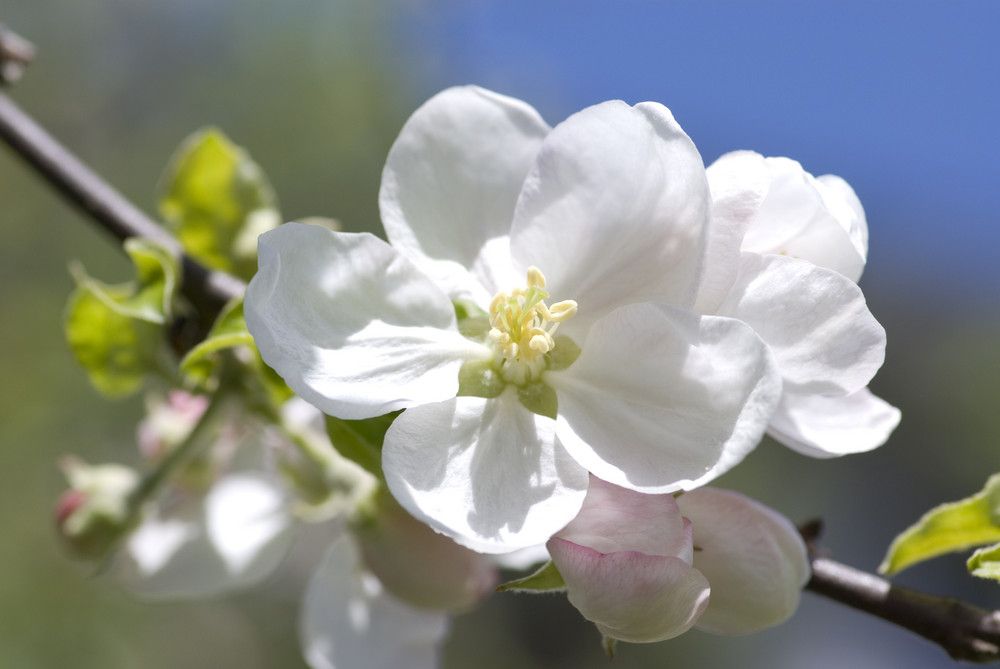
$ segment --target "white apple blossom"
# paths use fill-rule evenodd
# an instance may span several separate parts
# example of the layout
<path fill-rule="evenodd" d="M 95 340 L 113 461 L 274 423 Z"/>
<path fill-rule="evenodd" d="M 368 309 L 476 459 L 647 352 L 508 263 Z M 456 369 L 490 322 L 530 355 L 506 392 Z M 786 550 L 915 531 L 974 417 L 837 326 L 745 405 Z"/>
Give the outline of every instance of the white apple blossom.
<path fill-rule="evenodd" d="M 730 316 L 747 322 L 771 348 L 783 378 L 783 398 L 767 432 L 795 450 L 821 458 L 869 450 L 883 444 L 900 419 L 898 410 L 873 395 L 866 386 L 884 360 L 885 332 L 868 310 L 862 291 L 855 284 L 866 264 L 868 233 L 863 209 L 852 189 L 840 178 L 830 175 L 815 178 L 788 158 L 768 158 L 744 150 L 722 156 L 706 170 L 713 195 L 713 231 L 697 308 L 700 312 Z M 720 471 L 738 462 L 740 455 L 730 450 L 731 460 L 720 465 Z"/>
<path fill-rule="evenodd" d="M 703 487 L 681 495 L 643 495 L 593 478 L 581 513 L 546 544 L 565 585 L 569 601 L 608 638 L 632 642 L 653 642 L 673 638 L 694 626 L 714 633 L 739 634 L 756 631 L 785 621 L 794 611 L 809 573 L 805 545 L 794 527 L 779 514 L 754 501 L 731 491 Z"/>
<path fill-rule="evenodd" d="M 551 130 L 527 104 L 475 87 L 446 90 L 423 105 L 407 122 L 388 156 L 379 197 L 388 244 L 368 234 L 340 233 L 289 223 L 260 237 L 259 269 L 246 294 L 246 321 L 264 360 L 302 397 L 336 418 L 362 419 L 405 408 L 384 437 L 383 466 L 390 490 L 413 515 L 475 550 L 498 553 L 542 543 L 574 516 L 582 504 L 590 472 L 625 487 L 653 494 L 691 487 L 731 451 L 743 453 L 758 443 L 781 392 L 771 354 L 749 327 L 733 318 L 693 313 L 710 224 L 710 196 L 700 155 L 665 107 L 654 103 L 607 102 L 581 111 Z"/>

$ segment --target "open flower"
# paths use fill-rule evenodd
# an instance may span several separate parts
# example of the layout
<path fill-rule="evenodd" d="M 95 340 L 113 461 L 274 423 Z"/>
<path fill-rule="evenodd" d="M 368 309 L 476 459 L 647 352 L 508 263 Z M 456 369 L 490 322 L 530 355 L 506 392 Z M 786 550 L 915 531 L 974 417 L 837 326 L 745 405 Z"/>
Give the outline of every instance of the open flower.
<path fill-rule="evenodd" d="M 693 313 L 708 232 L 710 196 L 700 155 L 664 106 L 608 102 L 583 110 L 551 130 L 526 104 L 475 87 L 449 89 L 430 100 L 409 119 L 388 156 L 379 199 L 390 245 L 368 234 L 347 234 L 290 223 L 260 237 L 259 270 L 246 292 L 246 320 L 264 360 L 301 396 L 332 416 L 358 420 L 405 408 L 386 434 L 383 452 L 384 475 L 395 497 L 415 516 L 477 551 L 504 552 L 544 542 L 578 512 L 588 483 L 587 472 L 635 490 L 657 493 L 690 487 L 731 450 L 745 452 L 759 441 L 781 391 L 770 353 L 749 327 L 734 319 Z"/>
<path fill-rule="evenodd" d="M 870 393 L 866 386 L 884 360 L 885 332 L 869 311 L 857 282 L 866 262 L 868 232 L 863 210 L 853 190 L 840 178 L 830 175 L 815 178 L 788 158 L 768 158 L 742 150 L 722 156 L 706 170 L 713 195 L 713 231 L 697 307 L 700 312 L 730 316 L 750 324 L 772 350 L 783 379 L 783 399 L 769 426 L 769 434 L 796 450 L 819 458 L 869 450 L 883 443 L 899 421 L 899 411 Z M 729 467 L 739 459 L 731 450 Z"/>
<path fill-rule="evenodd" d="M 579 515 L 548 542 L 547 547 L 565 584 L 569 601 L 608 638 L 632 642 L 653 642 L 673 638 L 695 626 L 714 633 L 739 634 L 756 631 L 785 621 L 794 611 L 809 573 L 805 547 L 794 527 L 783 517 L 757 502 L 730 491 L 703 487 L 675 498 L 671 495 L 644 495 L 594 479 Z"/>

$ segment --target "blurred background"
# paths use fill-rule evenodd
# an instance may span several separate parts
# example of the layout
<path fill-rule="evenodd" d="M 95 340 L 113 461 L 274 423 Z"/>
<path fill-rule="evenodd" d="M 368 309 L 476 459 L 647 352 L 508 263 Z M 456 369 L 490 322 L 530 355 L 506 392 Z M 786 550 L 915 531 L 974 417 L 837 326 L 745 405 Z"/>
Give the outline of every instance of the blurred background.
<path fill-rule="evenodd" d="M 664 102 L 695 141 L 707 163 L 735 148 L 794 157 L 812 174 L 837 173 L 855 187 L 867 211 L 871 237 L 868 271 L 861 281 L 872 310 L 889 332 L 888 359 L 872 388 L 903 411 L 903 423 L 883 449 L 832 461 L 810 460 L 769 441 L 721 482 L 775 507 L 797 523 L 822 516 L 832 557 L 874 571 L 892 538 L 933 505 L 970 495 L 1000 466 L 1000 209 L 996 198 L 1000 119 L 1000 5 L 993 0 L 959 2 L 827 0 L 807 2 L 489 0 L 306 0 L 46 1 L 11 0 L 0 6 L 0 21 L 34 42 L 40 56 L 11 94 L 18 103 L 141 207 L 154 214 L 156 181 L 177 143 L 203 125 L 216 125 L 251 153 L 272 179 L 287 220 L 317 214 L 339 218 L 349 230 L 379 231 L 377 193 L 382 162 L 403 121 L 422 101 L 449 85 L 473 83 L 527 100 L 552 124 L 587 105 L 614 98 Z M 321 545 L 304 542 L 272 581 L 250 592 L 208 602 L 146 605 L 64 555 L 52 529 L 52 505 L 65 484 L 55 459 L 71 451 L 92 462 L 137 462 L 133 429 L 142 412 L 140 399 L 111 403 L 100 398 L 71 359 L 61 333 L 62 308 L 73 285 L 66 264 L 77 258 L 100 280 L 128 279 L 128 266 L 110 239 L 55 196 L 5 147 L 0 149 L 0 605 L 0 666 L 19 668 L 302 668 L 296 635 L 297 600 Z M 695 631 L 663 644 L 621 647 L 612 666 L 600 650 L 599 635 L 560 597 L 494 596 L 478 611 L 456 618 L 444 655 L 445 669 L 704 666 L 745 668 L 942 667 L 950 664 L 943 652 L 908 633 L 805 592 L 799 612 L 785 625 L 751 637 L 718 638 Z M 962 555 L 910 569 L 897 582 L 1000 609 L 1000 586 L 966 576 Z"/>

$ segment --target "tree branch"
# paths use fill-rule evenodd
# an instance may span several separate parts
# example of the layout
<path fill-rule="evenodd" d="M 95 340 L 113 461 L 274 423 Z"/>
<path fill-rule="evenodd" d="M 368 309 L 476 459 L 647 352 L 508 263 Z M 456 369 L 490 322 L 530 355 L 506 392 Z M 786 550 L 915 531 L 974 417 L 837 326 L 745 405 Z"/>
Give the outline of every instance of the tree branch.
<path fill-rule="evenodd" d="M 177 240 L 79 160 L 17 106 L 9 97 L 0 91 L 0 137 L 31 166 L 45 180 L 72 203 L 82 209 L 93 222 L 109 232 L 120 242 L 131 237 L 150 237 L 165 243 L 182 259 L 182 279 L 181 291 L 198 312 L 200 324 L 207 328 L 228 301 L 243 294 L 245 286 L 241 281 L 225 273 L 208 269 L 184 254 Z M 29 44 L 0 25 L 0 71 L 10 62 L 25 62 L 34 53 Z"/>
<path fill-rule="evenodd" d="M 988 663 L 1000 660 L 1000 611 L 987 610 L 956 599 L 936 596 L 894 585 L 882 578 L 817 555 L 810 544 L 812 579 L 806 584 L 806 589 L 909 630 L 941 646 L 952 659 L 976 663 Z"/>

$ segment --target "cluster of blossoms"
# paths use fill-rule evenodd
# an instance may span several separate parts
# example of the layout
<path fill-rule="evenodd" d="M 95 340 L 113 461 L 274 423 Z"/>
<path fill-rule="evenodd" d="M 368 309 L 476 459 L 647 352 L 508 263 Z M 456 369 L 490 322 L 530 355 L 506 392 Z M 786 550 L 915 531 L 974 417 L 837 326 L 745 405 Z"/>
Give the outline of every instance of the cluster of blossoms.
<path fill-rule="evenodd" d="M 379 203 L 388 240 L 298 223 L 284 224 L 259 237 L 259 268 L 245 296 L 246 325 L 262 358 L 308 406 L 292 401 L 309 419 L 283 419 L 284 431 L 268 452 L 282 452 L 281 438 L 323 442 L 326 504 L 312 519 L 334 519 L 337 537 L 308 589 L 301 628 L 307 660 L 316 668 L 433 667 L 449 613 L 468 609 L 495 586 L 498 568 L 547 564 L 507 589 L 561 589 L 607 639 L 646 643 L 671 638 L 695 626 L 717 633 L 745 633 L 779 623 L 793 613 L 809 570 L 804 544 L 789 520 L 736 492 L 704 487 L 744 459 L 766 434 L 809 456 L 830 457 L 873 449 L 889 438 L 900 413 L 866 389 L 884 358 L 885 336 L 856 284 L 868 256 L 865 213 L 850 187 L 836 176 L 812 177 L 793 161 L 745 152 L 726 154 L 706 169 L 695 146 L 663 105 L 608 102 L 585 109 L 551 129 L 529 105 L 476 87 L 444 90 L 413 113 L 390 151 L 383 174 Z M 121 572 L 140 591 L 186 592 L 179 565 L 214 560 L 217 569 L 201 581 L 236 586 L 261 578 L 276 565 L 290 543 L 294 486 L 255 462 L 243 473 L 232 467 L 182 504 L 149 515 L 128 540 Z M 341 421 L 392 421 L 379 440 L 381 464 L 366 470 L 337 455 L 317 421 L 321 412 Z"/>

